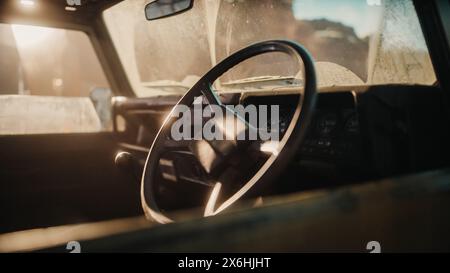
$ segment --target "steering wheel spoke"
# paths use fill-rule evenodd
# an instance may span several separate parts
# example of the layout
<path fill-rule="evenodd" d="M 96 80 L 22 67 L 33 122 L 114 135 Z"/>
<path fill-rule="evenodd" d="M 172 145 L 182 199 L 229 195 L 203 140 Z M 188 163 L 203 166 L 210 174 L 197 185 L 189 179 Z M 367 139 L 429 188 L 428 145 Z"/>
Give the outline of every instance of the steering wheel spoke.
<path fill-rule="evenodd" d="M 217 206 L 217 201 L 219 197 L 222 187 L 222 183 L 218 182 L 216 182 L 209 196 L 205 209 L 204 213 L 204 217 L 207 217 L 215 215 L 214 214 L 214 212 Z"/>
<path fill-rule="evenodd" d="M 219 97 L 212 87 L 212 83 L 210 82 L 205 82 L 201 88 L 201 92 L 202 94 L 210 105 L 214 105 L 221 106 L 223 105 Z"/>

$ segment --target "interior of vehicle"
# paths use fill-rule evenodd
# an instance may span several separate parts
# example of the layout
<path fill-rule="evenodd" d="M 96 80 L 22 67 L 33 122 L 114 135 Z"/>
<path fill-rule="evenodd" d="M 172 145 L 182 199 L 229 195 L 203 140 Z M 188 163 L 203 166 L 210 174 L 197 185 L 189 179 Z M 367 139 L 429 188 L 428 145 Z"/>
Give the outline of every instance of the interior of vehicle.
<path fill-rule="evenodd" d="M 366 243 L 375 240 L 381 242 L 385 251 L 450 251 L 448 210 L 450 206 L 450 119 L 449 107 L 450 77 L 450 2 L 446 0 L 421 1 L 313 0 L 87 0 L 83 1 L 5 0 L 0 3 L 0 233 L 0 252 L 68 252 L 67 242 L 79 240 L 85 252 L 146 251 L 158 252 L 259 251 L 350 251 L 365 252 Z M 248 134 L 262 126 L 280 135 L 276 140 L 235 141 L 239 132 L 233 132 L 232 140 L 174 139 L 175 109 L 184 104 L 188 110 L 222 109 Z M 249 114 L 229 109 L 240 106 L 262 110 L 275 105 L 278 115 L 253 124 Z M 218 115 L 199 118 L 202 127 Z"/>

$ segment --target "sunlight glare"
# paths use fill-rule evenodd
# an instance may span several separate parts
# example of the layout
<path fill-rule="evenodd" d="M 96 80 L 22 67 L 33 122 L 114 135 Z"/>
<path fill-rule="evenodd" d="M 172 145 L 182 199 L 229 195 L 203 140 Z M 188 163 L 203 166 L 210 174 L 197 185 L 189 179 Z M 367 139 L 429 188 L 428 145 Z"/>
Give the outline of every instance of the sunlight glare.
<path fill-rule="evenodd" d="M 42 44 L 52 35 L 55 30 L 50 28 L 22 25 L 12 25 L 13 34 L 16 41 L 18 47 L 25 48 L 33 47 Z"/>

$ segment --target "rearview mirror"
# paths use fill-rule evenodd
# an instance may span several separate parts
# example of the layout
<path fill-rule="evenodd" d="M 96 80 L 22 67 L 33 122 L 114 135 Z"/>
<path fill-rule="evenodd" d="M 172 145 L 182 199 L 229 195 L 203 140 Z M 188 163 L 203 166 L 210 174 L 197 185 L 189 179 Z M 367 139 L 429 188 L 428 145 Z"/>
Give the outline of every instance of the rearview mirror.
<path fill-rule="evenodd" d="M 171 16 L 181 13 L 188 10 L 192 8 L 193 4 L 193 0 L 157 0 L 146 5 L 145 10 L 146 20 L 154 20 Z"/>

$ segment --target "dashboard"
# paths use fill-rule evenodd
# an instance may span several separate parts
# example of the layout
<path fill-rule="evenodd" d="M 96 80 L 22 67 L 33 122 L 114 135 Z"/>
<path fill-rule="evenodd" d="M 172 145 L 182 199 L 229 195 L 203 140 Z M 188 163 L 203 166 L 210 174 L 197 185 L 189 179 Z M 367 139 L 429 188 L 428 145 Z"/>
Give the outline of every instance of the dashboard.
<path fill-rule="evenodd" d="M 286 172 L 290 174 L 285 180 L 295 180 L 314 181 L 313 187 L 332 184 L 336 185 L 343 181 L 353 181 L 361 178 L 357 173 L 363 170 L 363 154 L 360 125 L 360 121 L 357 109 L 357 93 L 350 91 L 341 91 L 329 93 L 320 93 L 315 113 L 305 140 L 297 157 L 292 164 L 292 168 Z M 151 143 L 164 117 L 180 97 L 175 96 L 162 99 L 128 99 L 127 103 L 116 106 L 114 111 L 116 120 L 119 115 L 126 120 L 126 125 L 122 132 L 118 132 L 122 139 L 122 149 L 133 153 L 143 167 Z M 282 134 L 288 127 L 298 102 L 298 94 L 269 94 L 259 93 L 258 95 L 252 94 L 241 95 L 231 94 L 222 97 L 224 104 L 261 105 L 279 105 L 280 112 L 279 127 Z"/>
<path fill-rule="evenodd" d="M 301 184 L 308 189 L 312 188 L 333 186 L 404 174 L 414 171 L 428 170 L 432 167 L 444 165 L 450 153 L 443 153 L 450 149 L 450 131 L 441 130 L 434 124 L 447 124 L 446 108 L 443 102 L 441 90 L 434 86 L 382 85 L 365 87 L 341 87 L 335 90 L 323 90 L 319 93 L 317 106 L 305 140 L 291 166 L 279 180 L 295 185 Z M 166 96 L 154 98 L 128 98 L 113 105 L 114 121 L 120 117 L 126 121 L 121 131 L 115 126 L 121 149 L 131 153 L 137 158 L 142 167 L 155 135 L 166 115 L 179 100 L 181 96 Z M 283 132 L 289 124 L 299 96 L 289 93 L 247 92 L 243 93 L 221 94 L 223 104 L 238 104 L 271 105 L 276 104 L 280 106 L 280 121 L 279 128 Z M 295 187 L 291 190 L 300 190 Z"/>

